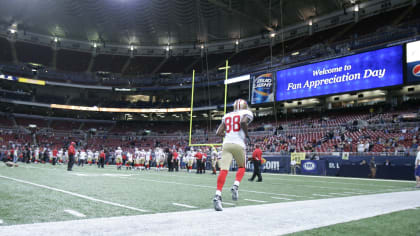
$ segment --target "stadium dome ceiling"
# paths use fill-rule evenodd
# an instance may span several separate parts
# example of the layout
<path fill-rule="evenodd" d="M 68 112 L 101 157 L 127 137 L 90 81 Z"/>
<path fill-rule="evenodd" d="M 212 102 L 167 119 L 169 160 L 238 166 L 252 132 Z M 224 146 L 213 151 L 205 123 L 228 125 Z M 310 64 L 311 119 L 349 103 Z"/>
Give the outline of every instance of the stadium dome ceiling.
<path fill-rule="evenodd" d="M 250 37 L 277 30 L 281 28 L 282 22 L 284 27 L 304 22 L 313 17 L 318 17 L 350 6 L 356 0 L 19 0 L 7 1 L 3 0 L 0 9 L 0 24 L 4 27 L 9 27 L 13 25 L 19 30 L 45 35 L 90 42 L 95 41 L 103 43 L 145 45 L 155 46 L 162 45 L 208 43 Z"/>

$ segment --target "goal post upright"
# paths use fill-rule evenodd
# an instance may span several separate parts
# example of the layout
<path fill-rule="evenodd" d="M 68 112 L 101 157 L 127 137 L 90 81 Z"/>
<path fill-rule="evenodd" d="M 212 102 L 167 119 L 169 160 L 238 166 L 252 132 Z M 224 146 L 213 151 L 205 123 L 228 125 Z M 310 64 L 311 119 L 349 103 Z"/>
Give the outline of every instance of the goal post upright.
<path fill-rule="evenodd" d="M 190 122 L 189 139 L 189 146 L 191 146 L 191 141 L 192 127 L 193 111 L 194 92 L 195 86 L 195 70 L 193 70 L 192 79 L 192 85 L 191 100 L 190 117 Z"/>
<path fill-rule="evenodd" d="M 206 144 L 193 144 L 191 143 L 192 135 L 192 131 L 193 111 L 194 96 L 195 84 L 195 70 L 193 70 L 192 79 L 192 85 L 191 100 L 190 117 L 190 121 L 189 140 L 189 146 L 208 146 L 212 147 L 217 146 L 221 146 L 222 144 L 223 143 L 218 143 L 212 144 L 208 143 Z M 227 59 L 226 62 L 225 67 L 219 68 L 219 70 L 225 70 L 225 78 L 224 82 L 225 86 L 224 99 L 224 111 L 223 115 L 227 114 L 226 113 L 227 97 L 227 92 L 228 84 L 227 82 L 228 78 L 228 74 L 229 64 Z"/>

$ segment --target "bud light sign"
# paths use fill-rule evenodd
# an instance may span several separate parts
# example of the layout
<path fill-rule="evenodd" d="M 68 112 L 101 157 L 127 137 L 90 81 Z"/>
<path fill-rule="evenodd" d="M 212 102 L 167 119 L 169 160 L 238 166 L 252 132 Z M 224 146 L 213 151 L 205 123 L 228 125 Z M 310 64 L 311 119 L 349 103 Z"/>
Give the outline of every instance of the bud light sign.
<path fill-rule="evenodd" d="M 420 82 L 420 41 L 416 41 L 416 42 L 407 43 L 406 51 L 407 59 L 407 82 L 409 83 L 413 83 Z"/>
<path fill-rule="evenodd" d="M 273 85 L 274 81 L 273 77 L 273 73 L 267 73 L 263 74 L 253 75 L 252 94 L 251 103 L 254 104 L 259 104 L 263 103 L 272 102 L 274 101 L 274 93 L 273 89 L 274 87 Z"/>

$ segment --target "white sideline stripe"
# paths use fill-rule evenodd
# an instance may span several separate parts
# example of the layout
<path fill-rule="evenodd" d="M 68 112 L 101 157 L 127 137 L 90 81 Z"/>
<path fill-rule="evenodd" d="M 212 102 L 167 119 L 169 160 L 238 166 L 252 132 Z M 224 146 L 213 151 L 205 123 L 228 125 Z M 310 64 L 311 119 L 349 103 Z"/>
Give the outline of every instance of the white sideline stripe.
<path fill-rule="evenodd" d="M 18 236 L 52 236 L 61 235 L 65 232 L 69 232 L 73 235 L 138 235 L 141 228 L 141 235 L 174 235 L 174 229 L 180 229 L 176 232 L 176 236 L 189 235 L 196 235 L 198 231 L 202 235 L 214 236 L 214 229 L 219 229 L 217 235 L 239 235 L 243 236 L 266 235 L 277 235 L 288 234 L 372 217 L 420 207 L 420 191 L 409 191 L 407 192 L 398 192 L 370 195 L 355 196 L 314 200 L 287 202 L 239 207 L 225 208 L 223 212 L 217 212 L 212 209 L 139 215 L 65 221 L 5 226 L 0 226 L 0 235 Z M 255 227 L 255 221 L 264 218 L 264 227 Z M 196 224 L 197 219 L 206 219 L 206 224 Z M 238 215 L 248 216 L 238 221 Z M 166 227 L 161 227 L 163 218 Z M 232 234 L 232 226 L 236 227 Z M 125 227 L 115 227 L 121 225 Z"/>
<path fill-rule="evenodd" d="M 274 199 L 285 200 L 294 200 L 292 199 L 286 198 L 276 197 L 270 197 Z"/>
<path fill-rule="evenodd" d="M 334 195 L 346 196 L 350 194 L 342 193 L 328 193 L 329 195 L 333 194 Z"/>
<path fill-rule="evenodd" d="M 334 197 L 334 196 L 323 194 L 311 194 L 314 196 L 327 197 Z"/>
<path fill-rule="evenodd" d="M 84 195 L 56 188 L 34 183 L 27 181 L 9 177 L 4 176 L 0 175 L 0 178 L 11 180 L 18 182 L 27 184 L 55 191 L 67 194 L 81 198 L 97 202 L 99 202 L 110 205 L 128 209 L 141 212 L 149 212 L 149 211 L 141 209 L 123 205 L 121 204 L 107 201 L 98 199 Z"/>
<path fill-rule="evenodd" d="M 363 194 L 365 193 L 357 192 L 344 192 L 342 193 L 351 194 Z"/>
<path fill-rule="evenodd" d="M 246 201 L 256 202 L 261 203 L 266 203 L 267 201 L 258 200 L 250 199 L 243 199 Z"/>
<path fill-rule="evenodd" d="M 222 205 L 231 205 L 236 206 L 236 204 L 227 202 L 222 202 Z"/>
<path fill-rule="evenodd" d="M 83 214 L 74 210 L 69 209 L 65 209 L 67 210 L 64 210 L 64 212 L 68 213 L 77 217 L 85 217 L 87 216 Z"/>
<path fill-rule="evenodd" d="M 188 208 L 197 208 L 197 207 L 189 205 L 177 203 L 171 203 L 176 206 L 180 206 Z"/>

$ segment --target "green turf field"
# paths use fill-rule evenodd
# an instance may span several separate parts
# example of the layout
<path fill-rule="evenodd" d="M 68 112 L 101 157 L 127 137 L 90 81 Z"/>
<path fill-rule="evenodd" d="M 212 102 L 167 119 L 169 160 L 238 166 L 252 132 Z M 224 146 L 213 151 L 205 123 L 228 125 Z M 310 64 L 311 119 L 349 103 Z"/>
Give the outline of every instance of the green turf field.
<path fill-rule="evenodd" d="M 183 171 L 170 173 L 166 171 L 157 172 L 153 170 L 149 171 L 116 170 L 113 166 L 108 166 L 104 169 L 99 169 L 95 166 L 75 167 L 72 172 L 67 172 L 65 166 L 55 166 L 39 164 L 22 164 L 17 168 L 10 168 L 0 164 L 0 220 L 6 225 L 72 220 L 81 218 L 64 211 L 69 209 L 84 214 L 86 218 L 93 218 L 181 211 L 200 209 L 213 209 L 212 200 L 215 191 L 216 177 L 208 172 L 202 175 Z M 363 180 L 358 179 L 298 176 L 263 174 L 264 182 L 260 183 L 247 181 L 251 173 L 246 174 L 240 186 L 239 202 L 233 202 L 230 198 L 230 193 L 229 189 L 234 180 L 235 172 L 230 172 L 223 192 L 224 208 L 240 206 L 341 197 L 368 194 L 415 190 L 413 186 L 415 182 Z M 306 231 L 302 234 L 308 234 L 320 235 L 340 232 L 352 227 L 359 227 L 358 222 L 332 226 L 339 228 L 325 231 Z M 419 210 L 409 213 L 407 217 L 419 216 Z M 377 219 L 384 217 L 385 221 L 399 218 L 392 215 L 392 217 L 381 216 Z M 365 221 L 369 224 L 375 221 L 376 217 Z"/>

